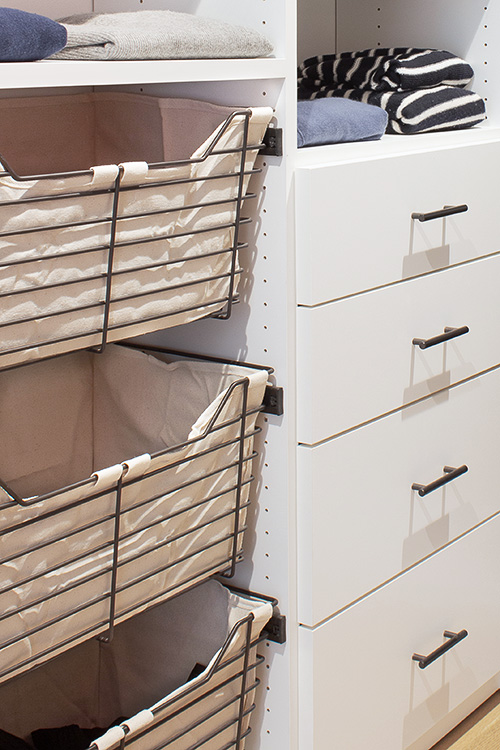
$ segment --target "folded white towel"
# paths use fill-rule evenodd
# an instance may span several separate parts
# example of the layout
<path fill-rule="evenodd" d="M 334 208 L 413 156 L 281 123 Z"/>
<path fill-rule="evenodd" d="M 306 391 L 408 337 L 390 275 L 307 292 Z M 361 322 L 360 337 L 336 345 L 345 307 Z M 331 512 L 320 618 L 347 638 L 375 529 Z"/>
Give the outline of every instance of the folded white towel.
<path fill-rule="evenodd" d="M 257 31 L 221 21 L 168 10 L 154 10 L 117 13 L 100 13 L 79 14 L 59 19 L 66 29 L 68 37 L 66 47 L 51 57 L 59 59 L 123 60 L 128 59 L 250 58 L 269 56 L 273 50 L 272 44 Z"/>

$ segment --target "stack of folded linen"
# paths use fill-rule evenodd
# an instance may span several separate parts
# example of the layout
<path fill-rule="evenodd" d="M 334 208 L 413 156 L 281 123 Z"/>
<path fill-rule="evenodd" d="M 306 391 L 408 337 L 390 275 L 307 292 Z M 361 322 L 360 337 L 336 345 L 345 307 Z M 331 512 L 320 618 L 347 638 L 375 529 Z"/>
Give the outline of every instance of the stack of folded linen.
<path fill-rule="evenodd" d="M 398 134 L 410 134 L 444 130 L 468 128 L 478 124 L 485 119 L 485 104 L 480 96 L 465 88 L 472 80 L 474 72 L 468 63 L 447 51 L 410 48 L 381 48 L 370 50 L 318 56 L 304 60 L 298 71 L 298 97 L 306 100 L 328 97 L 339 97 L 378 106 L 388 113 L 387 133 Z"/>
<path fill-rule="evenodd" d="M 252 58 L 269 56 L 274 51 L 271 42 L 259 32 L 253 29 L 191 14 L 164 10 L 78 14 L 54 20 L 44 16 L 15 9 L 1 7 L 0 12 L 0 61 L 34 61 L 50 57 L 54 59 L 101 60 L 201 59 L 220 58 Z"/>

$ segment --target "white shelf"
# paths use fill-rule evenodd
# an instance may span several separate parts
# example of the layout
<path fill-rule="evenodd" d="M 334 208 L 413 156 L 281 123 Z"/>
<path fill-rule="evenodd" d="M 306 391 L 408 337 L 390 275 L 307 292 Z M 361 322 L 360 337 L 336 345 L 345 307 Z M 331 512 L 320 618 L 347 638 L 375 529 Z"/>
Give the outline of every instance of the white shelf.
<path fill-rule="evenodd" d="M 361 161 L 367 161 L 434 151 L 440 151 L 444 149 L 452 149 L 500 141 L 500 128 L 485 125 L 469 129 L 414 135 L 384 135 L 381 140 L 361 142 L 335 144 L 324 146 L 302 148 L 297 150 L 296 159 L 296 166 L 302 168 L 310 168 Z"/>
<path fill-rule="evenodd" d="M 281 58 L 257 58 L 259 59 L 203 60 L 159 60 L 137 61 L 63 61 L 47 60 L 35 62 L 13 63 L 1 63 L 2 81 L 2 89 L 39 88 L 78 86 L 141 84 L 169 82 L 239 80 L 284 78 L 286 70 L 285 60 Z"/>

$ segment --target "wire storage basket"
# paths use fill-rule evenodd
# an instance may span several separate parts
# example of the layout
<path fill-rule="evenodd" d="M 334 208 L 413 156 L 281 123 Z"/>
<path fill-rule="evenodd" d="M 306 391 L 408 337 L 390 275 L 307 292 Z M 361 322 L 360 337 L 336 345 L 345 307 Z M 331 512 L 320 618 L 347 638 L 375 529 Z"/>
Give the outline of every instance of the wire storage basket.
<path fill-rule="evenodd" d="M 91 750 L 109 750 L 120 747 L 148 750 L 163 748 L 170 750 L 244 750 L 259 681 L 256 675 L 257 666 L 264 660 L 257 653 L 258 641 L 267 634 L 263 630 L 273 615 L 276 601 L 259 595 L 230 590 L 216 581 L 209 581 L 167 602 L 117 626 L 112 642 L 87 641 L 27 675 L 22 675 L 1 686 L 0 695 L 5 718 L 4 731 L 37 747 L 43 738 L 47 746 L 67 746 L 56 741 L 72 729 L 73 736 L 86 737 Z M 87 746 L 81 742 L 74 747 Z"/>
<path fill-rule="evenodd" d="M 111 342 L 189 322 L 210 315 L 228 317 L 237 294 L 239 273 L 240 226 L 244 220 L 241 211 L 259 148 L 273 112 L 270 108 L 235 109 L 194 100 L 170 99 L 123 93 L 97 93 L 0 100 L 2 127 L 0 141 L 0 368 Z"/>
<path fill-rule="evenodd" d="M 242 551 L 255 451 L 256 419 L 262 407 L 269 369 L 218 362 L 169 357 L 164 353 L 147 354 L 127 346 L 109 345 L 103 353 L 78 352 L 0 373 L 0 426 L 6 438 L 1 458 L 0 483 L 0 680 L 4 680 L 50 658 L 74 644 L 99 634 L 110 638 L 115 624 L 215 574 L 232 575 Z"/>

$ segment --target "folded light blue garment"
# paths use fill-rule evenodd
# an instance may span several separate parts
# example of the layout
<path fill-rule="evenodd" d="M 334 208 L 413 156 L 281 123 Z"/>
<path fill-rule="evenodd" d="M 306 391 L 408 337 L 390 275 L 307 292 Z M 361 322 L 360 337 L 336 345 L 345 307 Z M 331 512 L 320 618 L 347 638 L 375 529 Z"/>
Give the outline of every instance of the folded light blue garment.
<path fill-rule="evenodd" d="M 11 8 L 0 7 L 0 61 L 6 62 L 31 61 L 43 59 L 59 51 L 65 46 L 67 38 L 67 31 L 62 25 L 44 16 Z"/>
<path fill-rule="evenodd" d="M 327 97 L 317 99 L 298 101 L 298 147 L 322 145 L 337 143 L 380 139 L 384 133 L 387 125 L 388 119 L 387 113 L 379 107 L 347 99 Z"/>

